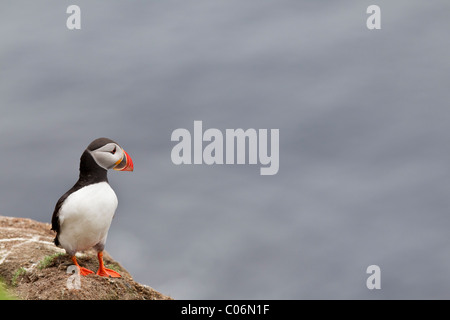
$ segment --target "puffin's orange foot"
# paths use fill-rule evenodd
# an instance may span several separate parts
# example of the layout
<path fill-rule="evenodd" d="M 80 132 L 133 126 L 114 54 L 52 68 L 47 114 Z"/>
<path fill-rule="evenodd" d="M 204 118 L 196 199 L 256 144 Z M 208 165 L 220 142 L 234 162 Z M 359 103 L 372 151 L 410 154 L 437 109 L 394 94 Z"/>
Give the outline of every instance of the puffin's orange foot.
<path fill-rule="evenodd" d="M 79 267 L 79 271 L 80 275 L 86 276 L 90 274 L 93 274 L 94 272 L 88 269 L 83 267 Z"/>
<path fill-rule="evenodd" d="M 117 272 L 113 270 L 106 268 L 99 268 L 99 269 L 96 274 L 100 276 L 109 277 L 118 278 L 122 276 Z"/>
<path fill-rule="evenodd" d="M 103 256 L 103 252 L 101 251 L 99 251 L 97 255 L 98 257 L 99 264 L 99 268 L 96 274 L 101 276 L 118 278 L 122 276 L 121 275 L 115 271 L 104 267 Z"/>
<path fill-rule="evenodd" d="M 80 266 L 77 261 L 75 256 L 72 256 L 71 258 L 74 264 L 78 267 L 79 271 L 79 274 L 85 276 L 89 274 L 95 273 L 94 272 L 86 268 Z"/>

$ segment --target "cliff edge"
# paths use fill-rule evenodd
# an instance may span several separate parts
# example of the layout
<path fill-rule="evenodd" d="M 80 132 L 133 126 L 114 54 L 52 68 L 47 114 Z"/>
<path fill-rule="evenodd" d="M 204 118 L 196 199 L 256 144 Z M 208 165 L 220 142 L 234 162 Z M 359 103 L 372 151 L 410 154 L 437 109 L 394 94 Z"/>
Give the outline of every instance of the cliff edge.
<path fill-rule="evenodd" d="M 0 216 L 0 279 L 7 288 L 8 293 L 20 299 L 31 300 L 172 300 L 169 296 L 160 293 L 148 286 L 137 283 L 125 269 L 106 252 L 104 252 L 104 258 L 105 266 L 119 272 L 123 276 L 119 278 L 108 278 L 95 275 L 81 276 L 75 273 L 72 262 L 64 250 L 55 246 L 53 242 L 54 234 L 50 224 L 39 222 L 29 219 Z M 97 271 L 98 263 L 95 251 L 91 250 L 76 256 L 79 264 L 92 270 Z"/>

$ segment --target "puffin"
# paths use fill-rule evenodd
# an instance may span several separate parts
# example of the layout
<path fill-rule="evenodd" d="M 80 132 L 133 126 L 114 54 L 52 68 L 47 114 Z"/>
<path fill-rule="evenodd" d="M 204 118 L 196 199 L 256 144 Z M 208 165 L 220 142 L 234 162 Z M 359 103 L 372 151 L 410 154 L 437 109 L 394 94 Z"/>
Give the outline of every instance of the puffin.
<path fill-rule="evenodd" d="M 56 236 L 54 240 L 55 245 L 64 249 L 78 269 L 80 274 L 84 276 L 95 272 L 79 265 L 75 256 L 77 252 L 94 248 L 97 252 L 99 267 L 96 275 L 110 277 L 122 277 L 119 273 L 113 270 L 105 268 L 103 261 L 103 254 L 108 232 L 118 204 L 117 196 L 108 181 L 107 172 L 111 169 L 118 171 L 133 171 L 134 167 L 132 159 L 126 151 L 114 141 L 108 138 L 98 138 L 91 142 L 81 155 L 79 170 L 79 178 L 73 187 L 60 197 L 55 206 L 52 218 L 52 230 L 56 232 Z"/>

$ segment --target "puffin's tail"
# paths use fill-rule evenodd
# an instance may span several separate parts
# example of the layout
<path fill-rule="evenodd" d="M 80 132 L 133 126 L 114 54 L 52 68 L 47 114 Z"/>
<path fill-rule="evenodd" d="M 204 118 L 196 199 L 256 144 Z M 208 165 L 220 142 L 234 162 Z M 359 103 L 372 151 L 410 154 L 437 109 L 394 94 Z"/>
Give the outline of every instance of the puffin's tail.
<path fill-rule="evenodd" d="M 60 243 L 57 236 L 54 238 L 54 242 L 56 246 L 60 246 Z"/>

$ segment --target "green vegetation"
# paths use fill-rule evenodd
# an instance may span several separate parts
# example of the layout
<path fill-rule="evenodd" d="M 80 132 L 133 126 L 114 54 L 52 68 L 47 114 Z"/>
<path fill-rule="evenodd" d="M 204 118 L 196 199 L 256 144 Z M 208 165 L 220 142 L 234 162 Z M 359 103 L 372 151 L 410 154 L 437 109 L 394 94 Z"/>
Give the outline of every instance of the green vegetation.
<path fill-rule="evenodd" d="M 26 272 L 25 268 L 21 267 L 22 268 L 17 269 L 13 276 L 11 280 L 11 284 L 14 286 L 17 286 L 17 281 L 20 276 L 25 274 Z"/>
<path fill-rule="evenodd" d="M 107 268 L 115 271 L 117 272 L 120 272 L 120 267 L 118 265 L 114 264 L 109 264 L 104 266 Z"/>
<path fill-rule="evenodd" d="M 55 258 L 61 255 L 64 255 L 64 253 L 54 253 L 56 254 L 46 256 L 40 261 L 38 265 L 38 269 L 42 270 L 42 269 L 46 268 L 50 265 L 51 265 Z"/>
<path fill-rule="evenodd" d="M 17 298 L 8 293 L 3 283 L 3 282 L 0 281 L 0 300 L 13 300 L 17 299 Z"/>

